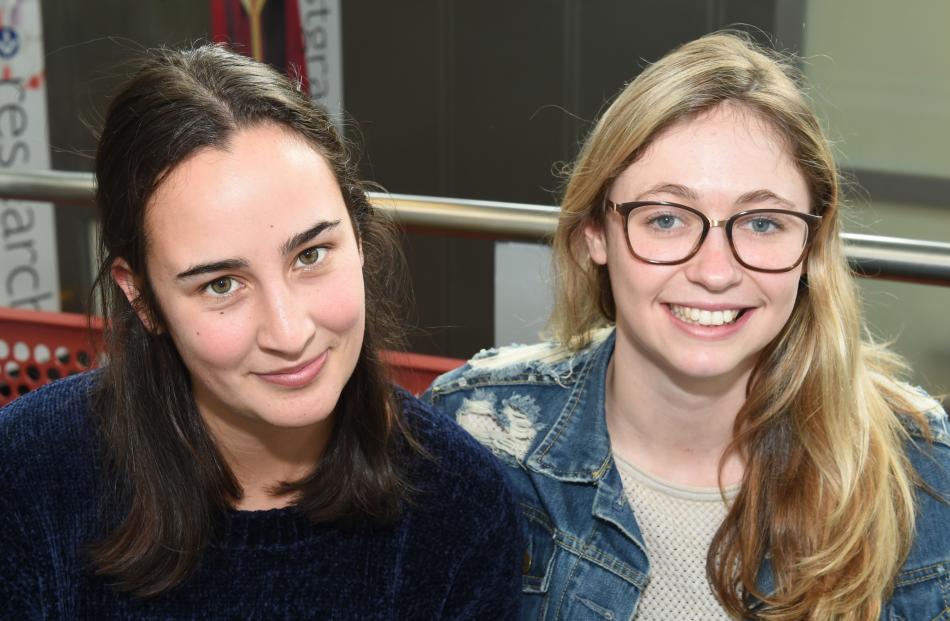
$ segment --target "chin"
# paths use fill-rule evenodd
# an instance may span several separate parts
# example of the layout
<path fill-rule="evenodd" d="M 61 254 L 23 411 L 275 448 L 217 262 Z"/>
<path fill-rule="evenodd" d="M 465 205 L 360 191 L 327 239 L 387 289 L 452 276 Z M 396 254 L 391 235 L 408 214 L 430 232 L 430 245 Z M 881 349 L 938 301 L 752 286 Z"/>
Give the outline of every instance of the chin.
<path fill-rule="evenodd" d="M 330 417 L 336 405 L 336 399 L 332 400 L 325 398 L 321 395 L 294 395 L 289 398 L 263 398 L 256 400 L 254 404 L 245 403 L 244 410 L 244 415 L 272 427 L 289 429 L 305 427 L 320 423 Z"/>
<path fill-rule="evenodd" d="M 728 360 L 723 357 L 712 354 L 694 357 L 690 359 L 673 360 L 669 361 L 669 367 L 675 375 L 689 380 L 704 381 L 735 378 L 751 368 L 751 364 L 747 364 L 745 360 Z"/>
<path fill-rule="evenodd" d="M 322 412 L 315 414 L 311 412 L 305 415 L 301 415 L 297 412 L 292 413 L 274 412 L 265 412 L 252 415 L 256 419 L 275 429 L 301 429 L 317 425 L 329 419 L 333 412 Z"/>

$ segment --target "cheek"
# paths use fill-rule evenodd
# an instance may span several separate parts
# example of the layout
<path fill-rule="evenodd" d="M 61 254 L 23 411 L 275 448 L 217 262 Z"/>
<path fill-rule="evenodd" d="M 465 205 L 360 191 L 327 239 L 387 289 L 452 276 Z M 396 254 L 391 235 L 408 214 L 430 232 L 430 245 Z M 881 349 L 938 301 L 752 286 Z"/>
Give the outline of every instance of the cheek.
<path fill-rule="evenodd" d="M 624 304 L 632 307 L 644 303 L 650 304 L 671 280 L 675 271 L 676 266 L 659 266 L 645 264 L 629 256 L 611 257 L 609 264 L 609 278 L 614 296 L 619 312 Z"/>
<path fill-rule="evenodd" d="M 365 296 L 361 270 L 356 269 L 338 273 L 313 291 L 310 298 L 310 306 L 312 315 L 323 328 L 338 333 L 342 333 L 358 330 L 362 334 L 365 316 Z"/>
<path fill-rule="evenodd" d="M 212 369 L 228 369 L 240 366 L 254 342 L 254 331 L 240 311 L 231 310 L 222 312 L 190 312 L 187 318 L 169 317 L 169 331 L 184 362 L 191 372 L 201 375 Z"/>
<path fill-rule="evenodd" d="M 801 268 L 786 274 L 776 274 L 762 281 L 760 286 L 768 295 L 777 315 L 777 320 L 783 327 L 793 311 L 798 296 Z"/>

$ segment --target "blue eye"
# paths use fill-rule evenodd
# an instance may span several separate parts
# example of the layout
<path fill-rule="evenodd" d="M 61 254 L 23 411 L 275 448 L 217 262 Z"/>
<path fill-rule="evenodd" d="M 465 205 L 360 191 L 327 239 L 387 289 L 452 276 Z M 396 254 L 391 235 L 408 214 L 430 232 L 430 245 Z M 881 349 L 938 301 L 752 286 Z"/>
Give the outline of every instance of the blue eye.
<path fill-rule="evenodd" d="M 322 246 L 315 246 L 302 251 L 297 257 L 296 263 L 300 266 L 307 267 L 313 266 L 323 261 L 327 253 L 327 248 Z"/>
<path fill-rule="evenodd" d="M 771 233 L 782 229 L 779 223 L 770 218 L 763 217 L 752 218 L 748 223 L 749 227 L 754 233 Z"/>
<path fill-rule="evenodd" d="M 658 214 L 649 219 L 648 224 L 662 230 L 670 230 L 682 225 L 680 218 L 672 214 Z"/>

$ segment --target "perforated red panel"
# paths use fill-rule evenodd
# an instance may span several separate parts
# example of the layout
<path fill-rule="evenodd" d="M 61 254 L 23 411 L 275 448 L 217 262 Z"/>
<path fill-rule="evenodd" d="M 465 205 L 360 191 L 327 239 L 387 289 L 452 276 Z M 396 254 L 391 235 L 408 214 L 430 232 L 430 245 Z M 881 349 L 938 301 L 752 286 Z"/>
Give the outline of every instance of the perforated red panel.
<path fill-rule="evenodd" d="M 97 363 L 96 357 L 100 351 L 101 321 L 94 320 L 91 331 L 87 318 L 82 315 L 31 311 L 18 309 L 0 308 L 0 406 L 48 382 L 89 368 Z"/>
<path fill-rule="evenodd" d="M 48 382 L 86 369 L 99 363 L 101 348 L 101 321 L 94 318 L 91 331 L 87 318 L 83 315 L 20 310 L 0 307 L 0 406 Z M 382 357 L 391 367 L 395 381 L 414 393 L 419 394 L 440 374 L 462 364 L 464 360 L 409 353 L 383 352 Z"/>
<path fill-rule="evenodd" d="M 394 382 L 402 386 L 414 394 L 418 395 L 428 388 L 432 381 L 441 374 L 462 365 L 466 361 L 459 359 L 419 354 L 389 351 L 383 351 L 382 358 L 390 368 Z"/>

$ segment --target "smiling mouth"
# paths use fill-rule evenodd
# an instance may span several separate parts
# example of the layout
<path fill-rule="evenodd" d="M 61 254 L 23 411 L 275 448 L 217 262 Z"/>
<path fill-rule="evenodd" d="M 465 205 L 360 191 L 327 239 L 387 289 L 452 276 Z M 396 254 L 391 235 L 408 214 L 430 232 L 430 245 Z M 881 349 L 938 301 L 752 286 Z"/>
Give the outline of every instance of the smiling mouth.
<path fill-rule="evenodd" d="M 728 325 L 736 322 L 748 309 L 746 308 L 727 309 L 710 311 L 710 310 L 672 304 L 669 304 L 672 314 L 682 321 L 689 324 L 705 326 L 717 326 Z"/>
<path fill-rule="evenodd" d="M 259 378 L 269 383 L 292 388 L 308 385 L 320 372 L 326 362 L 329 351 L 328 349 L 314 359 L 292 368 L 282 369 L 266 373 L 255 373 Z"/>

